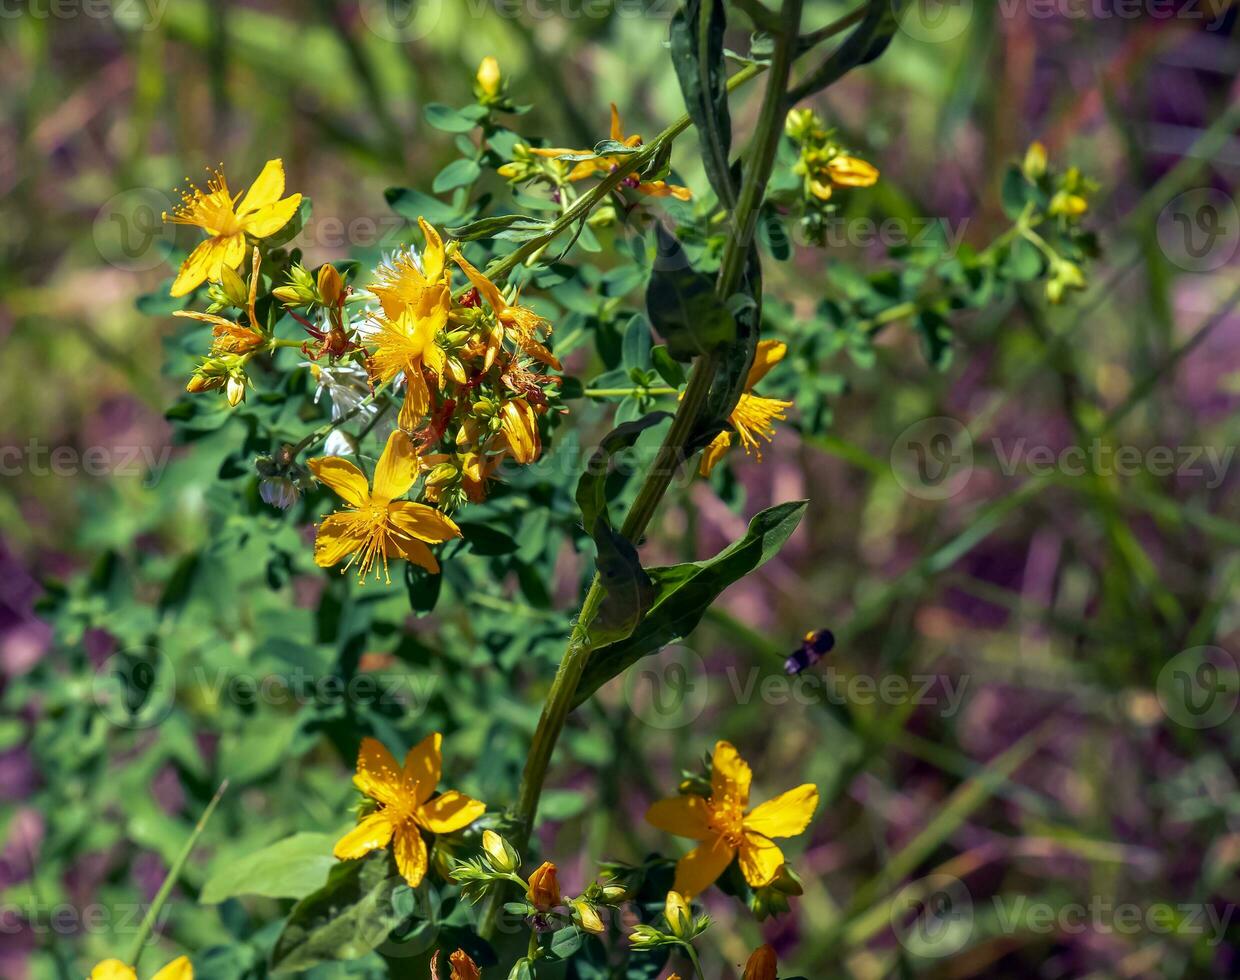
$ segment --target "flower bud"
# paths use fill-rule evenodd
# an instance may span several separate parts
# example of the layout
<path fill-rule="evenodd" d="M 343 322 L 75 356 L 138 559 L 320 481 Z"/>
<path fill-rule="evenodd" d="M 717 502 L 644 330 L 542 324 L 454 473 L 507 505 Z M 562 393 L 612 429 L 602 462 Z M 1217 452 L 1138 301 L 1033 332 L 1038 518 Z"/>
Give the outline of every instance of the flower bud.
<path fill-rule="evenodd" d="M 692 926 L 692 917 L 687 900 L 681 893 L 674 891 L 669 891 L 666 897 L 664 912 L 671 934 L 679 938 L 684 938 L 689 932 Z"/>
<path fill-rule="evenodd" d="M 616 884 L 604 885 L 601 894 L 605 901 L 611 903 L 622 901 L 628 894 L 628 889 L 621 885 Z"/>
<path fill-rule="evenodd" d="M 1088 210 L 1088 203 L 1084 197 L 1061 189 L 1053 197 L 1048 208 L 1048 213 L 1052 215 L 1061 215 L 1071 218 L 1078 218 Z"/>
<path fill-rule="evenodd" d="M 777 959 L 774 949 L 769 945 L 764 944 L 756 949 L 747 962 L 741 980 L 777 980 Z"/>
<path fill-rule="evenodd" d="M 238 273 L 225 264 L 221 269 L 220 282 L 220 288 L 223 295 L 232 306 L 239 308 L 245 308 L 248 304 L 248 288 Z"/>
<path fill-rule="evenodd" d="M 495 871 L 508 873 L 514 872 L 520 865 L 520 856 L 510 843 L 493 831 L 488 829 L 483 831 L 482 840 L 482 845 L 487 857 L 487 861 Z M 455 474 L 455 468 L 448 464 L 442 464 L 433 470 L 432 474 L 446 466 Z"/>
<path fill-rule="evenodd" d="M 477 965 L 464 950 L 458 949 L 450 955 L 449 960 L 451 967 L 451 972 L 449 980 L 480 980 L 481 974 Z"/>
<path fill-rule="evenodd" d="M 285 511 L 299 500 L 300 493 L 296 485 L 286 477 L 274 477 L 260 480 L 259 490 L 261 499 L 268 504 Z"/>
<path fill-rule="evenodd" d="M 605 930 L 602 920 L 594 906 L 580 898 L 571 902 L 577 914 L 580 926 L 583 930 L 596 934 L 602 934 Z"/>
<path fill-rule="evenodd" d="M 1046 174 L 1048 163 L 1046 147 L 1039 141 L 1034 141 L 1028 148 L 1022 166 L 1022 171 L 1027 180 L 1035 182 Z"/>
<path fill-rule="evenodd" d="M 833 157 L 826 166 L 832 182 L 838 186 L 851 187 L 872 187 L 880 177 L 878 169 L 866 161 L 843 154 Z"/>
<path fill-rule="evenodd" d="M 227 380 L 225 387 L 225 392 L 228 403 L 231 407 L 235 407 L 243 401 L 245 397 L 245 379 L 243 375 L 230 375 Z"/>
<path fill-rule="evenodd" d="M 476 75 L 477 91 L 483 97 L 493 99 L 499 94 L 502 83 L 502 75 L 499 63 L 494 56 L 485 56 L 479 65 Z"/>
<path fill-rule="evenodd" d="M 324 305 L 331 307 L 338 306 L 344 286 L 341 275 L 332 264 L 326 263 L 319 270 L 317 280 L 318 291 Z"/>
<path fill-rule="evenodd" d="M 544 912 L 552 910 L 561 903 L 561 897 L 558 882 L 556 865 L 551 862 L 545 862 L 532 873 L 528 880 L 527 897 L 535 907 Z"/>

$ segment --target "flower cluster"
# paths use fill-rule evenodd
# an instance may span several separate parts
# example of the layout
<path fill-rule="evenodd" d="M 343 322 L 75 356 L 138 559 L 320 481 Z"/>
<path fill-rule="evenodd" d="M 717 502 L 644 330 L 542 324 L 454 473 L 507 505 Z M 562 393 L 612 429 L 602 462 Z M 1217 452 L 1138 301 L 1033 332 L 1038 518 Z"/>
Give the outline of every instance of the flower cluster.
<path fill-rule="evenodd" d="M 799 156 L 791 171 L 800 178 L 798 205 L 802 214 L 802 222 L 810 241 L 822 242 L 825 231 L 825 221 L 834 210 L 833 199 L 836 189 L 871 187 L 878 182 L 879 172 L 872 164 L 847 152 L 837 141 L 834 134 L 811 108 L 790 110 L 785 123 L 785 132 L 796 148 Z"/>
<path fill-rule="evenodd" d="M 326 390 L 331 394 L 333 423 L 325 457 L 308 461 L 309 471 L 343 498 L 349 508 L 321 523 L 315 551 L 319 565 L 356 564 L 362 581 L 372 569 L 388 578 L 388 559 L 402 558 L 435 573 L 439 565 L 427 547 L 460 534 L 445 513 L 486 498 L 488 485 L 503 463 L 532 464 L 542 453 L 541 418 L 551 409 L 561 364 L 546 344 L 551 324 L 492 281 L 425 220 L 419 220 L 425 249 L 404 248 L 377 267 L 367 290 L 353 287 L 335 266 L 326 263 L 314 274 L 287 256 L 266 251 L 264 241 L 287 225 L 302 200 L 299 194 L 284 198 L 283 162 L 272 159 L 244 197 L 234 198 L 221 171 L 202 189 L 185 191 L 182 207 L 168 220 L 200 226 L 210 237 L 193 250 L 171 287 L 177 297 L 208 281 L 211 304 L 207 311 L 181 310 L 176 315 L 212 325 L 212 345 L 186 386 L 191 393 L 222 388 L 231 407 L 245 400 L 254 358 L 299 346 L 319 386 L 315 400 Z M 399 411 L 371 485 L 357 465 L 342 457 L 358 447 L 334 428 L 353 418 L 373 429 L 394 400 L 393 388 L 401 390 Z M 263 500 L 282 508 L 295 502 L 308 481 L 296 458 L 300 445 L 259 461 Z M 483 63 L 476 82 L 485 98 L 502 98 L 498 66 Z M 310 338 L 301 342 L 276 335 L 286 313 Z M 284 283 L 266 292 L 262 286 L 282 269 Z M 403 498 L 418 484 L 417 495 L 439 508 Z M 248 283 L 236 270 L 249 255 Z"/>
<path fill-rule="evenodd" d="M 1046 264 L 1046 296 L 1051 303 L 1059 304 L 1070 290 L 1084 290 L 1087 284 L 1083 265 L 1099 253 L 1095 236 L 1083 228 L 1080 222 L 1089 210 L 1089 199 L 1098 189 L 1097 183 L 1086 177 L 1074 166 L 1061 173 L 1050 166 L 1045 145 L 1035 141 L 1028 149 L 1019 169 L 1011 172 L 1010 183 L 1017 186 L 1004 189 L 1007 197 L 1019 197 L 1024 207 L 1016 217 L 1018 234 L 1042 254 Z"/>

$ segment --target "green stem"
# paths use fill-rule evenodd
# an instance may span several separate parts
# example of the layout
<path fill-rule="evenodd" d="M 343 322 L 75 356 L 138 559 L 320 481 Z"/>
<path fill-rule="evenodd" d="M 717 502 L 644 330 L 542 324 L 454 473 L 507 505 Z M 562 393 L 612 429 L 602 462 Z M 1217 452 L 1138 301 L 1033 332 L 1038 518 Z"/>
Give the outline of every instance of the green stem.
<path fill-rule="evenodd" d="M 751 145 L 754 150 L 744 176 L 733 217 L 734 230 L 727 243 L 716 286 L 716 294 L 725 300 L 737 290 L 752 239 L 747 234 L 753 227 L 772 168 L 787 106 L 786 94 L 800 21 L 802 0 L 785 0 L 781 14 L 784 28 L 776 44 L 760 114 Z M 589 628 L 601 607 L 606 592 L 597 572 L 584 600 L 562 660 L 549 691 L 529 751 L 514 813 L 514 845 L 522 851 L 531 833 L 548 767 L 591 651 Z M 690 441 L 720 364 L 720 354 L 710 351 L 696 360 L 669 430 L 620 529 L 626 539 L 637 543 L 652 519 L 674 473 L 687 461 Z M 488 902 L 479 928 L 484 937 L 491 935 L 502 897 L 495 891 Z M 661 134 L 659 141 L 689 125 L 686 117 Z M 596 192 L 623 177 L 619 168 L 590 193 Z M 738 77 L 759 66 L 748 66 L 729 81 L 730 89 Z M 640 153 L 626 161 L 632 170 Z"/>
<path fill-rule="evenodd" d="M 158 919 L 159 914 L 167 900 L 196 843 L 213 814 L 228 786 L 228 780 L 224 780 L 204 811 L 181 852 L 169 870 L 151 905 L 141 923 L 129 956 L 126 962 L 136 970 L 142 953 L 149 937 Z"/>
<path fill-rule="evenodd" d="M 594 398 L 598 399 L 651 396 L 663 396 L 677 394 L 680 389 L 669 387 L 635 387 L 631 388 L 609 388 L 587 389 L 583 392 L 584 397 Z"/>

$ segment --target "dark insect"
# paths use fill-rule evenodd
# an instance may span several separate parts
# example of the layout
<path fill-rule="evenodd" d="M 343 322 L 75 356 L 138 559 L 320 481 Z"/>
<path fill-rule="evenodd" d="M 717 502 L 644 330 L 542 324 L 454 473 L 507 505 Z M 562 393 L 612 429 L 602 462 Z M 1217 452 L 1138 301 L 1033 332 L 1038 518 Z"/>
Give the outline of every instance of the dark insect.
<path fill-rule="evenodd" d="M 824 656 L 832 650 L 835 644 L 835 639 L 833 634 L 828 628 L 806 633 L 800 648 L 789 656 L 785 663 L 785 672 L 791 675 L 796 675 L 813 666 Z"/>

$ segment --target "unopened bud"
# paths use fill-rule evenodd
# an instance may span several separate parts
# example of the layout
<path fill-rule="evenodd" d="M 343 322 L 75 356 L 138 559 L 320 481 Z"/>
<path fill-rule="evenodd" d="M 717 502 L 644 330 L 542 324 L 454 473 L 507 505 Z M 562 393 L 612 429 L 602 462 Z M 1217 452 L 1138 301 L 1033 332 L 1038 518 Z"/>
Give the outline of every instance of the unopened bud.
<path fill-rule="evenodd" d="M 508 841 L 495 832 L 488 829 L 483 832 L 482 843 L 488 862 L 495 871 L 508 873 L 514 872 L 520 865 L 520 856 Z M 447 465 L 455 474 L 455 468 L 446 463 L 434 469 L 438 470 Z"/>
<path fill-rule="evenodd" d="M 664 914 L 671 933 L 678 938 L 683 938 L 687 936 L 692 926 L 692 918 L 687 900 L 681 893 L 674 891 L 669 891 L 665 900 Z"/>
<path fill-rule="evenodd" d="M 1048 163 L 1046 147 L 1039 141 L 1034 141 L 1028 148 L 1022 166 L 1022 172 L 1028 181 L 1035 182 L 1046 174 Z"/>
<path fill-rule="evenodd" d="M 324 305 L 331 307 L 338 306 L 344 286 L 342 278 L 339 273 L 333 265 L 326 263 L 319 270 L 317 280 L 318 291 Z"/>

